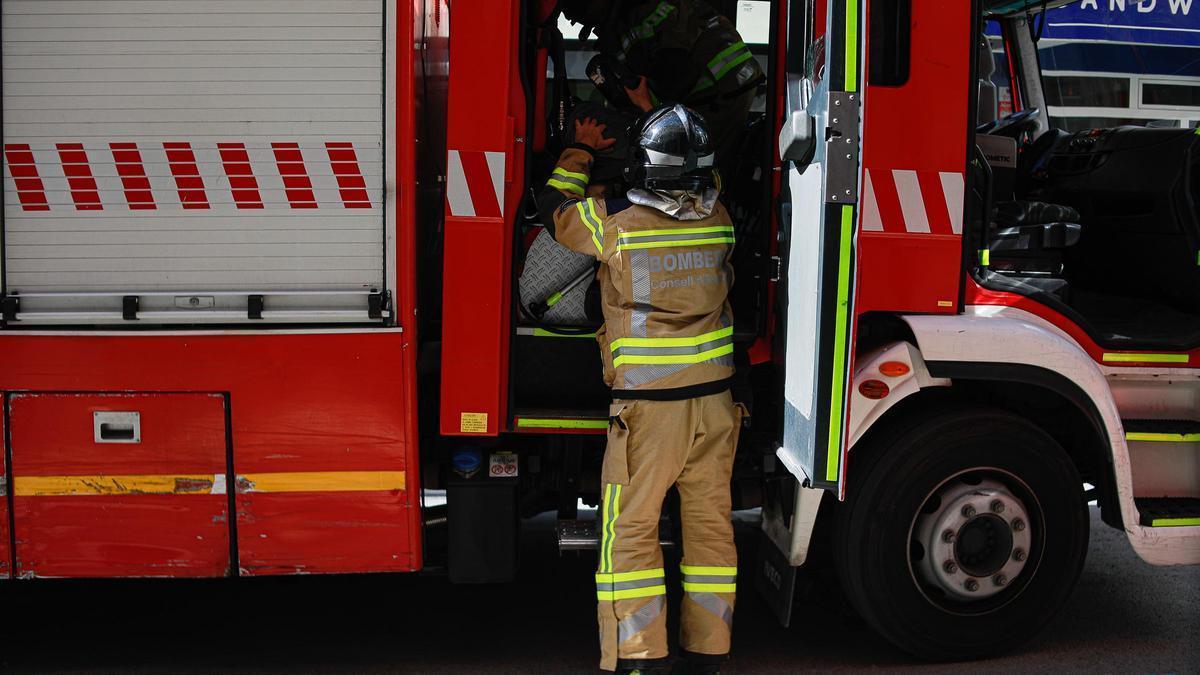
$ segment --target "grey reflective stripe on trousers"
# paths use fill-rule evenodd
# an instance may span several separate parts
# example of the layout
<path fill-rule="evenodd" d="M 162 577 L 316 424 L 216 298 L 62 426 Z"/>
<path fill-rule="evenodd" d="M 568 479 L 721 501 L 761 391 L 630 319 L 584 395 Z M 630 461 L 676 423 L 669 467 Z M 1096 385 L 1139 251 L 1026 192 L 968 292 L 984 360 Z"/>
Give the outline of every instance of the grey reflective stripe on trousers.
<path fill-rule="evenodd" d="M 651 288 L 649 264 L 649 254 L 644 251 L 634 251 L 629 254 L 630 265 L 632 273 L 632 286 L 634 307 L 630 317 L 630 337 L 647 337 L 646 326 L 649 312 L 653 310 L 653 306 L 651 302 Z"/>
<path fill-rule="evenodd" d="M 732 626 L 733 607 L 730 604 L 716 594 L 708 592 L 687 592 L 686 595 L 694 602 L 721 619 L 730 630 Z"/>
<path fill-rule="evenodd" d="M 736 582 L 736 575 L 697 575 L 683 574 L 682 583 L 727 584 L 732 584 Z"/>
<path fill-rule="evenodd" d="M 597 591 L 604 592 L 627 590 L 665 585 L 665 577 L 656 577 L 654 578 L 615 582 L 611 583 L 597 582 Z"/>
<path fill-rule="evenodd" d="M 651 597 L 649 602 L 640 609 L 621 620 L 618 626 L 618 642 L 623 643 L 635 635 L 644 631 L 663 613 L 666 603 L 665 596 L 660 595 Z"/>

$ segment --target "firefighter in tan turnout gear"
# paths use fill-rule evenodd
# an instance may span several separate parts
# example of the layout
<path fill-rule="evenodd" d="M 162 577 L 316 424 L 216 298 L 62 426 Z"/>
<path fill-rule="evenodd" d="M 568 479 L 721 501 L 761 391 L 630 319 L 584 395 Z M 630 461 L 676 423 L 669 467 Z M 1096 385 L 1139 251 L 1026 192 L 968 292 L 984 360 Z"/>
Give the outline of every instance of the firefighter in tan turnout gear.
<path fill-rule="evenodd" d="M 734 228 L 728 213 L 718 200 L 719 175 L 714 171 L 712 145 L 703 117 L 680 104 L 651 110 L 631 130 L 625 197 L 586 198 L 593 153 L 611 146 L 614 140 L 603 138 L 604 127 L 589 119 L 576 125 L 576 145 L 566 148 L 538 199 L 542 222 L 562 245 L 598 258 L 604 324 L 598 333 L 606 381 L 612 388 L 609 435 L 602 470 L 600 561 L 596 576 L 602 669 L 645 672 L 665 667 L 668 656 L 665 576 L 658 534 L 661 507 L 672 484 L 679 487 L 683 533 L 681 643 L 687 671 L 715 673 L 728 653 L 736 582 L 736 557 L 731 520 L 730 480 L 741 415 L 728 390 L 733 372 L 733 318 L 727 298 L 733 279 L 729 258 L 734 245 Z"/>

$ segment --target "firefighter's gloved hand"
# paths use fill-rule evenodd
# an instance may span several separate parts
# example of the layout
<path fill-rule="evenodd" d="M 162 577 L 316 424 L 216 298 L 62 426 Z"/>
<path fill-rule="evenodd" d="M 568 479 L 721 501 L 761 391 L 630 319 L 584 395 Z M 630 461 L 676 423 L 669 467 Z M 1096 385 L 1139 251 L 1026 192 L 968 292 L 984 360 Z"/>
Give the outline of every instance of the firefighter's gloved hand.
<path fill-rule="evenodd" d="M 605 138 L 604 133 L 607 125 L 598 123 L 595 119 L 589 117 L 575 121 L 575 132 L 574 136 L 577 143 L 589 146 L 595 151 L 604 151 L 617 143 L 615 138 Z"/>

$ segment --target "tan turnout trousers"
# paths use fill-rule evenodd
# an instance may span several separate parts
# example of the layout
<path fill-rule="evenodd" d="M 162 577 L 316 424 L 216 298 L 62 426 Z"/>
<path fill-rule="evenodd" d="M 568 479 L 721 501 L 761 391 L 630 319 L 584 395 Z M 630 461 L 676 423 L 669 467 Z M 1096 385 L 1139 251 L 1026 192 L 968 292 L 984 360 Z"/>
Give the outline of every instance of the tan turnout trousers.
<path fill-rule="evenodd" d="M 660 512 L 669 487 L 677 484 L 681 503 L 683 558 L 681 567 L 684 595 L 681 608 L 681 648 L 694 654 L 720 656 L 729 652 L 737 566 L 731 519 L 730 479 L 742 413 L 728 391 L 703 397 L 673 401 L 621 400 L 612 403 L 608 443 L 602 468 L 601 547 L 597 583 L 602 669 L 615 670 L 619 660 L 645 661 L 667 657 L 666 586 L 659 537 Z"/>

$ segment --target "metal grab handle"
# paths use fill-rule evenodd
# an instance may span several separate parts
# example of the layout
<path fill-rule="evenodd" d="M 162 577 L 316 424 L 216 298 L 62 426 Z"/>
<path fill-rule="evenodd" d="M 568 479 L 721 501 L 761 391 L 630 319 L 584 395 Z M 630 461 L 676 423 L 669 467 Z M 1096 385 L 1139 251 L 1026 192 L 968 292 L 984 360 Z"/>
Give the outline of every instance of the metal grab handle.
<path fill-rule="evenodd" d="M 141 443 L 140 412 L 100 412 L 93 412 L 94 443 Z"/>

